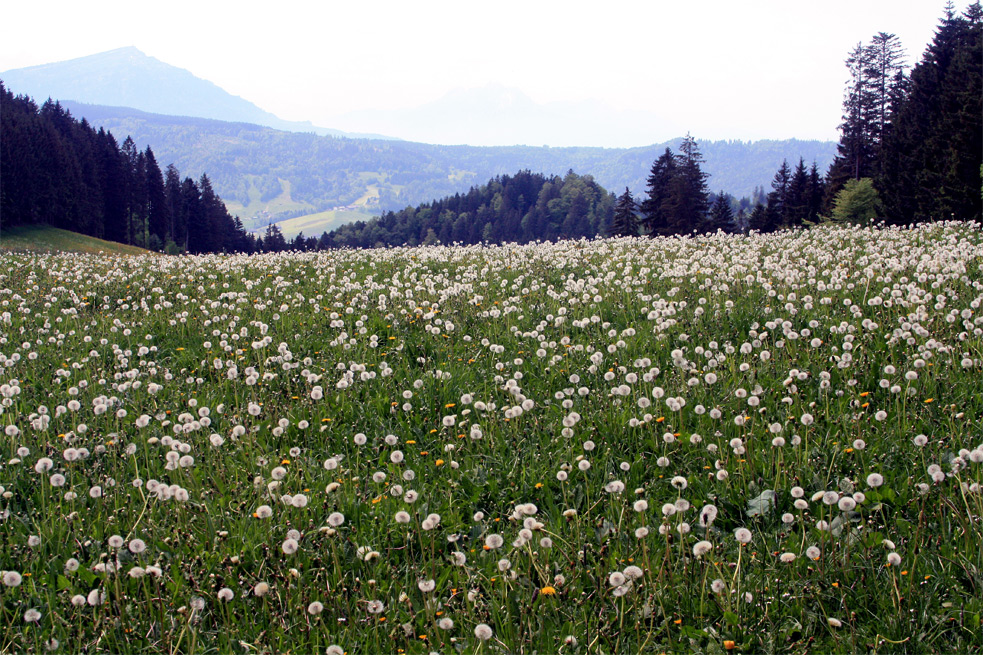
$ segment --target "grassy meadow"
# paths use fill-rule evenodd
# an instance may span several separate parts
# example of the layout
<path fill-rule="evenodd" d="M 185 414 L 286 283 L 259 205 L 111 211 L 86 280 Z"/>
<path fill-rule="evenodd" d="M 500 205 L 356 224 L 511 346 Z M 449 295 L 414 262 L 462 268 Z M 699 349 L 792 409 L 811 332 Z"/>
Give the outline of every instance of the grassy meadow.
<path fill-rule="evenodd" d="M 134 246 L 104 240 L 70 231 L 48 226 L 30 225 L 22 225 L 4 229 L 0 234 L 0 252 L 30 251 L 31 252 L 104 254 L 109 255 L 131 255 L 150 254 L 148 250 Z"/>
<path fill-rule="evenodd" d="M 983 650 L 983 428 L 983 237 L 978 226 L 945 222 L 911 229 L 828 227 L 769 235 L 604 240 L 493 247 L 430 247 L 296 254 L 182 257 L 5 252 L 0 255 L 0 652 L 241 653 L 673 653 L 966 652 Z"/>
<path fill-rule="evenodd" d="M 348 210 L 327 210 L 280 221 L 276 223 L 287 240 L 293 239 L 302 232 L 307 237 L 320 237 L 322 233 L 331 231 L 348 223 L 360 220 L 369 221 L 376 216 L 368 212 Z M 260 236 L 264 236 L 266 229 L 266 225 L 253 231 Z"/>

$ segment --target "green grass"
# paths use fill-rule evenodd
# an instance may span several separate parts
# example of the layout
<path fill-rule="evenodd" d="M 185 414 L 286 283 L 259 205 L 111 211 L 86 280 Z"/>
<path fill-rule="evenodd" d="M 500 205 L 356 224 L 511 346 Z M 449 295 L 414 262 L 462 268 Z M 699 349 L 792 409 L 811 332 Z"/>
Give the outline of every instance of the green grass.
<path fill-rule="evenodd" d="M 29 225 L 6 228 L 0 233 L 0 251 L 61 252 L 120 254 L 133 255 L 150 254 L 150 251 L 137 247 L 103 240 L 73 232 L 48 226 Z"/>
<path fill-rule="evenodd" d="M 958 653 L 983 651 L 983 319 L 983 237 L 978 226 L 948 223 L 907 230 L 827 226 L 763 236 L 604 240 L 496 247 L 431 247 L 248 256 L 141 258 L 0 253 L 0 570 L 0 652 L 43 652 L 54 638 L 63 652 L 188 653 L 323 653 L 333 644 L 351 655 L 383 653 L 485 655 L 511 653 Z"/>

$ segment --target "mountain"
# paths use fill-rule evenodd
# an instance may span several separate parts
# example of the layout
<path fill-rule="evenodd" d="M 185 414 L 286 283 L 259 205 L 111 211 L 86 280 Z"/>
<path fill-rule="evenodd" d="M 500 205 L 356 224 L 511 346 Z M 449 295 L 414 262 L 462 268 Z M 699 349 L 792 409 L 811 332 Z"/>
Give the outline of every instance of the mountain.
<path fill-rule="evenodd" d="M 683 133 L 684 127 L 672 125 L 656 112 L 627 111 L 617 110 L 597 101 L 537 103 L 518 89 L 493 84 L 482 87 L 453 90 L 438 100 L 414 108 L 393 110 L 366 110 L 339 115 L 333 118 L 333 123 L 346 129 L 372 129 L 400 136 L 407 140 L 429 143 L 482 145 L 521 144 L 531 145 L 574 146 L 590 145 L 592 140 L 606 145 L 621 144 L 627 146 L 656 142 L 667 132 Z"/>
<path fill-rule="evenodd" d="M 385 138 L 378 135 L 354 134 L 315 126 L 308 122 L 295 122 L 283 120 L 240 97 L 230 94 L 211 82 L 201 79 L 184 69 L 178 68 L 146 55 L 135 47 L 125 47 L 114 50 L 65 61 L 6 71 L 0 75 L 7 86 L 18 93 L 31 96 L 40 102 L 48 98 L 93 104 L 131 107 L 147 112 L 251 123 L 291 132 L 311 132 L 322 135 Z"/>
<path fill-rule="evenodd" d="M 241 216 L 247 228 L 265 227 L 268 222 L 331 210 L 373 211 L 396 210 L 462 192 L 498 176 L 524 170 L 550 175 L 564 175 L 570 170 L 592 177 L 605 188 L 620 193 L 627 185 L 636 196 L 643 195 L 651 165 L 667 146 L 677 151 L 681 139 L 638 148 L 548 147 L 515 146 L 503 147 L 450 146 L 400 141 L 338 138 L 280 131 L 258 125 L 152 114 L 127 108 L 97 106 L 63 102 L 74 116 L 111 131 L 121 140 L 130 134 L 140 148 L 150 145 L 161 162 L 171 162 L 192 177 L 207 171 L 217 193 L 224 199 L 232 213 Z M 785 159 L 794 165 L 801 156 L 810 165 L 814 160 L 823 172 L 832 160 L 837 145 L 831 142 L 789 140 L 781 141 L 698 141 L 713 192 L 723 190 L 738 197 L 751 195 L 758 185 L 768 190 L 774 173 Z"/>

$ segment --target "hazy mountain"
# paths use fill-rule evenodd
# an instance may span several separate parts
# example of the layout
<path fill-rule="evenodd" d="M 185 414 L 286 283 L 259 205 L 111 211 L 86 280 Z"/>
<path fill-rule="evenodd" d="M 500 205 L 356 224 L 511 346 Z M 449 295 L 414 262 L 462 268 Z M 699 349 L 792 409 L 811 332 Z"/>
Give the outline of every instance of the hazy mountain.
<path fill-rule="evenodd" d="M 550 175 L 563 175 L 569 170 L 594 177 L 606 190 L 621 193 L 627 185 L 636 195 L 643 194 L 652 163 L 668 146 L 676 152 L 680 139 L 638 148 L 544 147 L 518 146 L 501 147 L 449 146 L 401 141 L 336 138 L 280 131 L 256 125 L 150 114 L 126 108 L 63 103 L 75 116 L 112 131 L 121 140 L 130 134 L 140 148 L 151 146 L 160 162 L 175 163 L 182 172 L 195 177 L 205 171 L 231 211 L 245 220 L 263 213 L 246 227 L 264 226 L 271 217 L 276 220 L 344 207 L 373 211 L 396 210 L 465 191 L 494 177 L 523 170 Z M 784 159 L 793 164 L 801 157 L 825 171 L 837 148 L 833 142 L 787 140 L 783 141 L 699 141 L 711 190 L 749 197 L 757 185 L 769 190 L 771 180 Z"/>
<path fill-rule="evenodd" d="M 346 113 L 333 118 L 331 122 L 345 129 L 378 131 L 398 135 L 407 140 L 427 143 L 485 145 L 519 144 L 523 145 L 578 146 L 591 145 L 583 136 L 589 131 L 599 143 L 632 146 L 660 142 L 666 133 L 683 133 L 684 128 L 670 124 L 655 112 L 625 111 L 615 109 L 597 101 L 537 103 L 518 89 L 493 84 L 484 87 L 453 90 L 438 100 L 414 108 L 394 110 L 366 110 Z"/>
<path fill-rule="evenodd" d="M 338 130 L 318 127 L 308 122 L 296 122 L 283 120 L 242 98 L 228 93 L 213 83 L 195 76 L 189 71 L 169 65 L 143 53 L 135 47 L 125 47 L 75 59 L 7 71 L 0 75 L 8 87 L 17 93 L 31 96 L 40 103 L 49 98 L 101 105 L 130 107 L 153 113 L 206 118 L 236 122 L 245 122 L 293 132 L 312 132 L 323 135 L 384 138 L 378 135 L 349 134 Z"/>

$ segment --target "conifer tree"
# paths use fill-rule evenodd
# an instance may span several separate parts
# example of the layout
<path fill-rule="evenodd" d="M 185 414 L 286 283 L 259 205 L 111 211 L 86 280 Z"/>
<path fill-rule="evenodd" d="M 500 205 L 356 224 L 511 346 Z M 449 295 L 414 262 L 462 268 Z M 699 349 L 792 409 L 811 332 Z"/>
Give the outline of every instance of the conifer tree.
<path fill-rule="evenodd" d="M 786 225 L 794 227 L 800 226 L 809 218 L 811 195 L 809 174 L 801 157 L 799 162 L 792 173 L 788 188 L 786 215 Z"/>
<path fill-rule="evenodd" d="M 703 233 L 706 227 L 706 215 L 709 208 L 709 193 L 707 185 L 708 176 L 700 167 L 704 162 L 695 139 L 691 135 L 687 134 L 680 146 L 680 152 L 677 156 L 676 174 L 670 184 L 666 210 L 669 232 L 674 234 Z"/>
<path fill-rule="evenodd" d="M 841 136 L 836 156 L 827 174 L 827 191 L 826 204 L 831 207 L 832 199 L 848 179 L 858 179 L 871 176 L 876 149 L 874 141 L 874 129 L 873 120 L 876 113 L 876 107 L 873 50 L 859 42 L 850 53 L 846 61 L 849 77 L 843 101 L 843 121 L 840 126 Z"/>
<path fill-rule="evenodd" d="M 734 219 L 729 196 L 721 191 L 716 197 L 710 209 L 709 216 L 709 232 L 721 231 L 729 233 L 735 232 Z"/>
<path fill-rule="evenodd" d="M 171 221 L 170 212 L 165 191 L 164 178 L 149 145 L 144 153 L 145 169 L 145 180 L 147 204 L 147 218 L 150 235 L 147 242 L 147 247 L 154 250 L 162 250 L 165 245 L 170 238 Z"/>
<path fill-rule="evenodd" d="M 822 210 L 825 191 L 825 183 L 818 170 L 818 165 L 814 161 L 809 171 L 808 196 L 808 211 L 807 220 L 814 222 L 819 222 Z"/>
<path fill-rule="evenodd" d="M 263 238 L 263 247 L 265 252 L 280 252 L 286 250 L 287 244 L 285 239 L 278 225 L 272 223 L 268 225 Z"/>
<path fill-rule="evenodd" d="M 637 206 L 627 186 L 624 193 L 618 199 L 615 208 L 610 230 L 611 236 L 638 236 L 638 218 L 636 212 Z"/>
<path fill-rule="evenodd" d="M 773 213 L 769 211 L 766 205 L 762 204 L 756 204 L 748 216 L 748 229 L 762 233 L 769 233 L 777 230 L 777 224 L 775 223 Z"/>
<path fill-rule="evenodd" d="M 903 223 L 954 218 L 981 220 L 980 171 L 983 164 L 983 11 L 976 1 L 960 16 L 949 7 L 921 61 L 912 70 L 904 96 L 892 114 L 883 154 L 884 164 L 876 184 L 890 221 Z"/>
<path fill-rule="evenodd" d="M 641 222 L 646 231 L 650 235 L 666 234 L 668 230 L 668 222 L 665 205 L 669 197 L 671 183 L 676 174 L 677 160 L 671 149 L 666 148 L 665 152 L 653 163 L 647 182 L 646 192 L 648 197 L 642 202 L 640 207 L 642 215 Z"/>
<path fill-rule="evenodd" d="M 790 225 L 790 192 L 792 175 L 786 160 L 783 160 L 782 165 L 776 173 L 772 182 L 773 191 L 768 196 L 767 209 L 771 217 L 770 222 L 774 224 L 773 230 Z"/>

